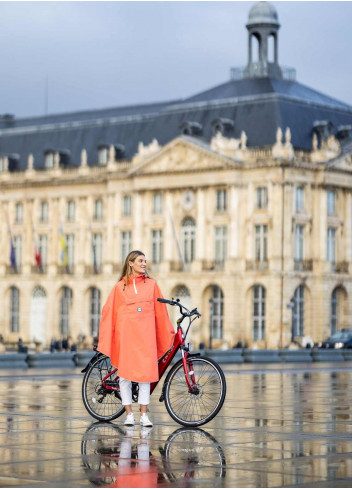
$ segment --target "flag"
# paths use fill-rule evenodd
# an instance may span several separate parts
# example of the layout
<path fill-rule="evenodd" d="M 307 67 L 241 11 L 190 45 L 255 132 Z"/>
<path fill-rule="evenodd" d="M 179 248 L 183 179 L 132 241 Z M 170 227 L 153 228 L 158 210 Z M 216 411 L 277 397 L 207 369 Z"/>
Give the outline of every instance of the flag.
<path fill-rule="evenodd" d="M 94 273 L 98 273 L 97 266 L 96 246 L 96 242 L 95 235 L 93 234 L 91 222 L 89 224 L 89 228 L 91 237 L 92 255 L 93 267 Z"/>
<path fill-rule="evenodd" d="M 61 222 L 59 227 L 60 241 L 60 261 L 63 266 L 67 267 L 68 265 L 68 256 L 67 249 L 66 238 L 63 231 L 63 226 Z"/>
<path fill-rule="evenodd" d="M 12 235 L 11 230 L 10 224 L 8 216 L 7 217 L 7 224 L 8 232 L 10 240 L 10 256 L 9 256 L 11 267 L 13 267 L 13 268 L 16 273 L 17 268 L 16 257 L 16 253 L 15 249 Z"/>
<path fill-rule="evenodd" d="M 10 233 L 10 262 L 12 267 L 13 267 L 15 271 L 17 267 L 16 262 L 16 254 L 13 242 L 13 239 Z"/>
<path fill-rule="evenodd" d="M 35 232 L 33 222 L 32 223 L 32 231 L 34 247 L 34 255 L 36 264 L 41 271 L 42 268 L 42 260 L 40 247 L 39 245 L 38 238 Z"/>

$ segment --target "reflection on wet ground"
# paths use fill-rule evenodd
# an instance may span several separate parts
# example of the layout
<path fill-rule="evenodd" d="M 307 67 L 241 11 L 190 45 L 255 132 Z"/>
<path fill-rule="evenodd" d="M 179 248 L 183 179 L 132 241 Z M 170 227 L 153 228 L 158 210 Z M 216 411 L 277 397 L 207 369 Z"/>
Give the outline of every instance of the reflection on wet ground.
<path fill-rule="evenodd" d="M 278 367 L 239 366 L 231 365 L 224 366 L 228 385 L 227 397 L 223 408 L 216 418 L 200 429 L 188 429 L 180 427 L 169 417 L 163 404 L 158 402 L 160 386 L 152 397 L 151 416 L 155 424 L 152 430 L 138 427 L 126 429 L 121 418 L 111 423 L 97 423 L 85 412 L 81 399 L 81 376 L 78 371 L 34 371 L 0 371 L 0 487 L 12 487 L 247 487 L 299 486 L 308 487 L 352 487 L 352 363 L 313 366 L 285 365 L 282 370 Z"/>

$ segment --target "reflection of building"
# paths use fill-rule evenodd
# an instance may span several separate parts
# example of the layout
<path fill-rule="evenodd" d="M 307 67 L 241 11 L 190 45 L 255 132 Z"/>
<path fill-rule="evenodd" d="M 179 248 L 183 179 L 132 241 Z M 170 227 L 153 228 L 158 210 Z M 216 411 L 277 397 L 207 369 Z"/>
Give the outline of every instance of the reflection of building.
<path fill-rule="evenodd" d="M 70 334 L 74 339 L 80 334 L 89 336 L 97 333 L 100 308 L 120 271 L 122 261 L 131 248 L 144 249 L 151 266 L 151 273 L 159 282 L 166 297 L 178 295 L 189 304 L 197 306 L 204 315 L 194 326 L 192 338 L 195 343 L 209 341 L 209 299 L 213 298 L 213 346 L 232 346 L 238 342 L 273 348 L 290 343 L 292 336 L 303 342 L 306 336 L 318 341 L 335 329 L 351 325 L 352 175 L 352 107 L 296 82 L 292 71 L 278 65 L 278 18 L 275 9 L 268 3 L 260 2 L 251 8 L 247 27 L 249 34 L 249 60 L 245 70 L 232 70 L 233 77 L 230 81 L 185 100 L 18 120 L 6 116 L 0 123 L 1 244 L 0 289 L 3 297 L 0 324 L 2 334 L 10 341 L 36 339 L 48 344 L 51 337 Z M 11 266 L 7 219 L 10 227 L 16 264 Z M 34 243 L 41 258 L 41 267 L 35 262 Z M 292 300 L 293 312 L 286 305 Z"/>

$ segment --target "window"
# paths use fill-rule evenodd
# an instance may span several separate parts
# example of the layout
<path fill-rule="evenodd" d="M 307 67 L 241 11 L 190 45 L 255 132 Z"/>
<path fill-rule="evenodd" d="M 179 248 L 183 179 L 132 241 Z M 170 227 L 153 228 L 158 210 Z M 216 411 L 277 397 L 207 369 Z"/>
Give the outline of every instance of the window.
<path fill-rule="evenodd" d="M 10 331 L 13 332 L 19 332 L 19 289 L 16 287 L 11 287 L 10 290 Z"/>
<path fill-rule="evenodd" d="M 67 221 L 74 221 L 75 219 L 75 203 L 73 200 L 69 200 L 67 203 Z"/>
<path fill-rule="evenodd" d="M 69 316 L 72 303 L 72 290 L 68 287 L 63 287 L 61 293 L 60 303 L 59 326 L 60 334 L 68 336 L 69 332 Z"/>
<path fill-rule="evenodd" d="M 160 193 L 157 193 L 153 194 L 153 213 L 156 214 L 161 214 L 162 212 L 162 194 Z"/>
<path fill-rule="evenodd" d="M 100 315 L 100 299 L 101 297 L 100 290 L 94 287 L 90 288 L 90 329 L 92 337 L 97 337 L 99 333 Z"/>
<path fill-rule="evenodd" d="M 195 222 L 193 218 L 188 217 L 183 220 L 181 228 L 181 238 L 183 257 L 185 263 L 191 263 L 195 258 L 195 241 L 196 227 Z"/>
<path fill-rule="evenodd" d="M 294 257 L 295 261 L 300 262 L 303 260 L 303 254 L 304 226 L 302 225 L 296 225 L 295 228 L 295 234 L 294 253 Z"/>
<path fill-rule="evenodd" d="M 102 146 L 98 148 L 98 164 L 100 165 L 104 165 L 108 163 L 109 157 L 109 147 L 107 146 Z"/>
<path fill-rule="evenodd" d="M 0 159 L 0 173 L 5 172 L 7 169 L 7 158 L 5 156 L 1 156 Z"/>
<path fill-rule="evenodd" d="M 48 169 L 53 168 L 54 168 L 55 160 L 55 152 L 51 151 L 47 151 L 44 155 L 44 167 Z"/>
<path fill-rule="evenodd" d="M 335 264 L 336 258 L 336 229 L 331 227 L 330 226 L 327 230 L 327 261 L 331 263 L 331 264 Z"/>
<path fill-rule="evenodd" d="M 266 262 L 267 260 L 267 225 L 256 225 L 255 228 L 255 261 L 260 262 Z"/>
<path fill-rule="evenodd" d="M 303 187 L 298 187 L 296 188 L 295 197 L 295 208 L 296 212 L 302 212 L 303 210 L 303 203 L 304 191 Z"/>
<path fill-rule="evenodd" d="M 152 262 L 153 264 L 157 264 L 161 262 L 162 260 L 162 230 L 153 230 L 151 231 L 152 235 Z"/>
<path fill-rule="evenodd" d="M 253 308 L 252 326 L 253 328 L 253 340 L 265 340 L 265 326 L 266 304 L 265 302 L 266 298 L 266 292 L 265 288 L 259 285 L 255 285 L 253 288 L 253 302 L 252 300 Z"/>
<path fill-rule="evenodd" d="M 23 205 L 20 203 L 16 203 L 15 210 L 15 223 L 22 223 L 23 221 Z"/>
<path fill-rule="evenodd" d="M 338 317 L 338 301 L 337 288 L 335 288 L 332 293 L 331 295 L 330 304 L 330 333 L 333 334 L 337 331 Z"/>
<path fill-rule="evenodd" d="M 43 222 L 47 222 L 49 217 L 49 209 L 48 202 L 44 201 L 40 203 L 40 221 Z"/>
<path fill-rule="evenodd" d="M 13 240 L 13 244 L 15 252 L 15 261 L 17 270 L 20 270 L 22 262 L 22 237 L 20 236 L 14 236 Z"/>
<path fill-rule="evenodd" d="M 336 195 L 335 191 L 329 190 L 327 192 L 327 214 L 330 215 L 335 215 L 336 211 Z"/>
<path fill-rule="evenodd" d="M 304 287 L 305 286 L 301 285 L 296 288 L 294 295 L 293 319 L 292 330 L 293 328 L 293 337 L 299 337 L 304 335 Z"/>
<path fill-rule="evenodd" d="M 96 199 L 94 202 L 94 206 L 93 219 L 96 220 L 102 220 L 103 214 L 103 203 L 102 199 Z"/>
<path fill-rule="evenodd" d="M 220 189 L 222 190 L 217 190 L 216 197 L 216 210 L 219 211 L 225 211 L 227 208 L 227 191 L 224 189 Z"/>
<path fill-rule="evenodd" d="M 220 264 L 224 264 L 222 263 L 226 260 L 227 250 L 227 227 L 225 226 L 221 226 L 219 227 L 215 227 L 215 263 Z"/>
<path fill-rule="evenodd" d="M 102 263 L 102 234 L 100 233 L 94 233 L 92 236 L 92 260 L 93 264 L 94 272 L 97 273 L 101 271 Z"/>
<path fill-rule="evenodd" d="M 127 256 L 131 249 L 132 241 L 132 232 L 130 231 L 123 231 L 121 234 L 121 263 L 125 263 L 124 262 Z"/>
<path fill-rule="evenodd" d="M 222 339 L 223 335 L 223 326 L 224 306 L 223 293 L 220 287 L 216 286 L 212 286 L 212 304 L 211 327 L 211 337 L 214 339 Z"/>
<path fill-rule="evenodd" d="M 132 197 L 129 195 L 125 195 L 123 198 L 123 206 L 122 213 L 124 217 L 128 217 L 132 215 Z"/>
<path fill-rule="evenodd" d="M 47 267 L 47 243 L 48 245 L 47 235 L 39 235 L 38 238 L 38 245 L 39 251 L 41 258 L 41 268 L 43 272 L 45 272 Z"/>
<path fill-rule="evenodd" d="M 66 237 L 67 260 L 67 267 L 68 273 L 73 273 L 74 261 L 74 234 L 67 234 Z"/>
<path fill-rule="evenodd" d="M 256 208 L 258 209 L 262 209 L 267 208 L 267 188 L 265 187 L 258 187 L 256 190 Z"/>

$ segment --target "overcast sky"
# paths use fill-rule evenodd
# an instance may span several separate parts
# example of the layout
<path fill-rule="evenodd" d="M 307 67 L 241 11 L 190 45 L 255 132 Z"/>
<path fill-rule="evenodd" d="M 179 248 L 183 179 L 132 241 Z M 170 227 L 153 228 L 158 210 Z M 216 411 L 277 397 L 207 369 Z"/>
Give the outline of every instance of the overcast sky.
<path fill-rule="evenodd" d="M 256 2 L 218 2 L 0 2 L 0 32 L 1 102 L 0 113 L 13 113 L 18 118 L 45 113 L 45 79 L 49 81 L 48 112 L 55 113 L 184 98 L 228 80 L 230 67 L 243 66 L 247 63 L 247 31 L 245 26 L 250 8 Z M 297 81 L 352 104 L 352 51 L 350 41 L 352 14 L 352 2 L 272 2 L 278 11 L 281 28 L 279 34 L 279 61 L 281 65 L 297 68 Z"/>

